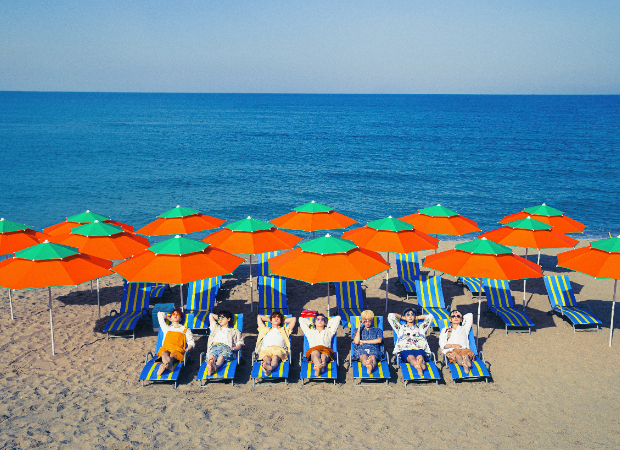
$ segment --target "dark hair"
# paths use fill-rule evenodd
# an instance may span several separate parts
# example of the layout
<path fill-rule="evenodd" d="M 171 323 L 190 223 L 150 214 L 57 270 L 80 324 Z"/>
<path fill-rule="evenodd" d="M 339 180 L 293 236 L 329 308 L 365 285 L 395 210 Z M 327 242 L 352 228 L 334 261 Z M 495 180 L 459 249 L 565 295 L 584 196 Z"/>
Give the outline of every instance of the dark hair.
<path fill-rule="evenodd" d="M 180 308 L 175 308 L 170 312 L 170 316 L 172 316 L 172 314 L 177 313 L 179 314 L 182 319 L 184 317 L 183 313 Z"/>
<path fill-rule="evenodd" d="M 456 309 L 452 309 L 450 313 L 450 316 L 455 313 L 459 313 L 461 316 L 461 321 L 463 321 L 464 315 L 463 317 L 463 313 Z"/>
<path fill-rule="evenodd" d="M 409 307 L 407 308 L 403 311 L 402 316 L 404 316 L 409 312 L 413 312 L 415 315 L 415 310 L 413 308 Z"/>
<path fill-rule="evenodd" d="M 274 318 L 272 317 L 278 316 L 282 322 L 284 321 L 284 317 L 282 313 L 278 311 L 274 311 L 270 316 L 270 321 Z"/>
<path fill-rule="evenodd" d="M 328 320 L 326 316 L 325 315 L 321 313 L 317 313 L 314 317 L 312 322 L 315 327 L 316 325 L 316 318 L 319 317 L 319 316 L 324 318 L 325 324 L 326 326 Z"/>
<path fill-rule="evenodd" d="M 230 321 L 232 321 L 233 315 L 229 310 L 223 310 L 219 312 L 218 316 L 223 316 L 229 320 Z"/>

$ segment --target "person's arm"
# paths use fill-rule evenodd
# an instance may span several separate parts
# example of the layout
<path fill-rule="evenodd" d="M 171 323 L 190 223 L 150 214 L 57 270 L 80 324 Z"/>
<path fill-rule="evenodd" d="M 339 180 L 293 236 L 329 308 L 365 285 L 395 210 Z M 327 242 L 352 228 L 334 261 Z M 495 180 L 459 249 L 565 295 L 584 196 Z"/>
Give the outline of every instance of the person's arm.
<path fill-rule="evenodd" d="M 186 351 L 189 351 L 194 348 L 195 344 L 192 331 L 188 328 L 185 334 L 186 340 L 186 344 L 187 346 Z"/>
<path fill-rule="evenodd" d="M 265 322 L 268 322 L 269 320 L 266 316 L 262 315 L 257 315 L 257 324 L 259 329 L 265 327 Z"/>
<path fill-rule="evenodd" d="M 381 335 L 380 337 L 373 339 L 360 341 L 360 343 L 369 344 L 373 344 L 378 345 L 376 344 L 381 344 L 383 340 L 382 334 L 383 334 L 382 330 L 379 330 Z"/>
<path fill-rule="evenodd" d="M 336 316 L 331 318 L 330 318 L 327 324 L 327 328 L 329 335 L 333 337 L 334 333 L 335 335 L 340 324 L 341 320 L 340 316 Z"/>
<path fill-rule="evenodd" d="M 397 333 L 401 326 L 400 321 L 402 316 L 399 314 L 394 313 L 390 313 L 389 315 L 388 313 L 388 321 L 393 329 L 394 329 Z"/>
<path fill-rule="evenodd" d="M 302 317 L 300 317 L 299 321 L 299 325 L 304 335 L 307 335 L 310 330 L 310 326 L 309 324 L 311 323 L 310 319 Z"/>
<path fill-rule="evenodd" d="M 423 334 L 426 334 L 427 330 L 430 328 L 434 318 L 431 314 L 427 314 L 429 315 L 421 315 L 416 317 L 416 319 L 424 319 L 424 322 L 419 326 L 420 330 Z"/>
<path fill-rule="evenodd" d="M 160 326 L 163 332 L 167 332 L 168 326 L 165 321 L 167 318 L 169 321 L 169 317 L 165 312 L 161 311 L 160 310 L 157 314 L 158 321 Z"/>
<path fill-rule="evenodd" d="M 360 345 L 361 343 L 360 337 L 361 335 L 361 326 L 357 328 L 353 341 L 355 345 Z"/>
<path fill-rule="evenodd" d="M 442 350 L 443 349 L 446 347 L 447 343 L 447 328 L 443 328 L 441 332 L 439 338 L 439 346 Z"/>
<path fill-rule="evenodd" d="M 218 317 L 216 314 L 212 313 L 209 314 L 209 319 L 210 327 L 213 327 L 215 323 L 216 325 L 218 322 Z"/>
<path fill-rule="evenodd" d="M 292 332 L 296 323 L 297 319 L 296 317 L 291 317 L 286 319 L 285 320 L 286 325 L 289 329 L 291 333 Z"/>
<path fill-rule="evenodd" d="M 232 349 L 233 351 L 237 351 L 241 349 L 244 344 L 243 336 L 239 331 L 235 329 L 234 331 L 234 335 L 235 339 L 236 339 L 235 344 Z"/>
<path fill-rule="evenodd" d="M 466 332 L 466 334 L 469 334 L 469 330 L 470 330 L 473 324 L 473 315 L 472 313 L 468 313 L 464 315 L 463 320 L 462 326 L 463 326 Z"/>

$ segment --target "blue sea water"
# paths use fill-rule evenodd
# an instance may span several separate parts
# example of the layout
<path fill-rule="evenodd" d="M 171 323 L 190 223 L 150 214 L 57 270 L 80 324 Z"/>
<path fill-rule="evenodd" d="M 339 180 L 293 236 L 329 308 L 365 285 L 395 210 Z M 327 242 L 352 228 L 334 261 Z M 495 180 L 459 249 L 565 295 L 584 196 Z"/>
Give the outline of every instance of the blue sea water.
<path fill-rule="evenodd" d="M 503 216 L 543 202 L 586 224 L 586 238 L 620 233 L 620 96 L 352 95 L 172 94 L 0 92 L 0 216 L 41 229 L 87 209 L 139 227 L 178 204 L 232 221 L 249 216 L 269 220 L 313 199 L 326 204 L 362 223 L 389 215 L 399 217 L 439 203 L 477 221 L 482 230 L 492 230 Z"/>

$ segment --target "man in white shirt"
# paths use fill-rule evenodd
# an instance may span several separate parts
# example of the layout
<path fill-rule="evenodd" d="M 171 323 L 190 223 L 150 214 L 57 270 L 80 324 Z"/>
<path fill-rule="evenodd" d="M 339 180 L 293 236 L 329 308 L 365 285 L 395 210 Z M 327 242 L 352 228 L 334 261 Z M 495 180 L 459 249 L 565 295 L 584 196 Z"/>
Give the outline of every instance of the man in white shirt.
<path fill-rule="evenodd" d="M 287 361 L 290 350 L 290 337 L 296 322 L 296 318 L 292 317 L 285 320 L 283 315 L 279 312 L 273 312 L 269 318 L 262 315 L 257 315 L 257 322 L 259 334 L 258 336 L 256 350 L 259 354 L 257 359 L 262 360 L 262 367 L 264 372 L 269 375 L 275 370 L 281 361 Z M 271 322 L 271 327 L 266 326 L 264 322 Z"/>

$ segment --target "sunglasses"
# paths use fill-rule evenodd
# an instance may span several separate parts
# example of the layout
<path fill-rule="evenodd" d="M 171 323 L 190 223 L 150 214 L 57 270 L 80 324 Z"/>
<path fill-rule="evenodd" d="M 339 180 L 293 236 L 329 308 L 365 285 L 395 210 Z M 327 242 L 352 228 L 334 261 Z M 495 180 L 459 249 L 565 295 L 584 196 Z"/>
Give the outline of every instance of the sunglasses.
<path fill-rule="evenodd" d="M 325 318 L 323 317 L 317 317 L 316 316 L 315 321 L 325 321 Z"/>
<path fill-rule="evenodd" d="M 366 322 L 371 322 L 374 320 L 370 319 L 364 319 L 361 321 Z"/>
<path fill-rule="evenodd" d="M 406 316 L 414 316 L 416 315 L 412 312 L 409 312 L 404 315 Z"/>
<path fill-rule="evenodd" d="M 451 318 L 462 318 L 462 315 L 458 314 L 454 314 L 456 315 L 451 315 Z"/>

